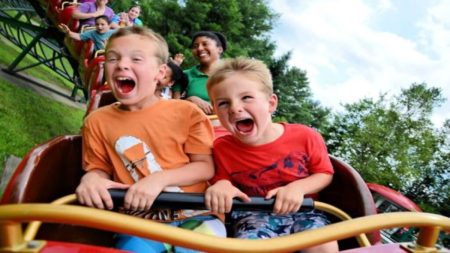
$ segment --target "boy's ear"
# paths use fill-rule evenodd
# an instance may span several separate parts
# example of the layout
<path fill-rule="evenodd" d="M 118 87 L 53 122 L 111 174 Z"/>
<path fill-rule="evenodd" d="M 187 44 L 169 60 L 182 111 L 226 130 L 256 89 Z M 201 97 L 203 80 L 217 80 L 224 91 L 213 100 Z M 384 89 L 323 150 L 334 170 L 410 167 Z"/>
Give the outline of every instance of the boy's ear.
<path fill-rule="evenodd" d="M 158 83 L 163 79 L 164 79 L 165 76 L 168 68 L 167 64 L 163 64 L 159 67 L 159 71 L 155 78 Z"/>
<path fill-rule="evenodd" d="M 276 95 L 277 94 L 273 94 L 269 96 L 269 112 L 271 113 L 275 112 L 275 111 L 277 107 L 278 101 L 278 99 Z"/>

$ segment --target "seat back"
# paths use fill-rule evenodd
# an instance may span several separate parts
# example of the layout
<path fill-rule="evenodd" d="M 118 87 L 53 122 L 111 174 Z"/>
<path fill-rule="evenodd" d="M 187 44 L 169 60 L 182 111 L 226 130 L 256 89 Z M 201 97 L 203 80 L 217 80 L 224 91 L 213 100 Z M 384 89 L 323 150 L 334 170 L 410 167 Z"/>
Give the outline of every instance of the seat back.
<path fill-rule="evenodd" d="M 90 113 L 95 110 L 103 106 L 111 104 L 117 101 L 113 94 L 111 90 L 92 90 L 91 95 L 87 109 L 85 116 L 85 117 Z"/>
<path fill-rule="evenodd" d="M 365 182 L 356 170 L 349 165 L 335 157 L 331 156 L 330 157 L 335 172 L 331 184 L 321 191 L 319 197 L 320 201 L 333 205 L 343 210 L 353 218 L 361 217 L 369 215 L 373 215 L 377 213 L 374 201 L 371 193 Z M 339 241 L 340 250 L 358 247 L 357 241 L 353 238 Z M 380 243 L 380 235 L 379 231 L 375 231 L 366 234 L 371 244 Z"/>
<path fill-rule="evenodd" d="M 86 82 L 88 86 L 86 87 L 88 91 L 89 92 L 93 92 L 91 91 L 96 90 L 105 89 L 105 84 L 104 69 L 105 59 L 104 55 L 102 55 L 92 59 L 89 63 L 89 65 L 87 69 L 86 70 L 86 77 L 85 75 Z"/>
<path fill-rule="evenodd" d="M 38 146 L 29 152 L 17 167 L 6 188 L 0 204 L 17 203 L 49 203 L 61 197 L 74 193 L 77 186 L 83 173 L 81 162 L 81 136 L 74 135 L 72 136 L 60 136 Z M 76 226 L 57 224 L 43 224 L 39 230 L 36 239 L 58 241 L 72 242 L 105 246 L 113 246 L 113 234 L 109 232 Z"/>
<path fill-rule="evenodd" d="M 74 27 L 76 22 L 72 22 L 72 16 L 76 9 L 77 9 L 76 5 L 67 5 L 69 6 L 65 6 L 63 9 L 59 9 L 59 7 L 55 6 L 51 7 L 54 9 L 52 10 L 51 11 L 58 15 L 57 18 L 58 25 L 60 23 L 66 24 L 72 31 L 78 31 L 78 26 L 76 27 Z"/>

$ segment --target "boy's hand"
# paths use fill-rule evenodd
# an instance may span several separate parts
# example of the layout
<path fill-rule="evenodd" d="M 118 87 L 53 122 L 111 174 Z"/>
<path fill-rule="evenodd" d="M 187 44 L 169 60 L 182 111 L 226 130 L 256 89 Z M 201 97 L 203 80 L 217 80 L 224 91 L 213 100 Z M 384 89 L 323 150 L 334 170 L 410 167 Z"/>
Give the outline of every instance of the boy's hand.
<path fill-rule="evenodd" d="M 100 170 L 94 170 L 88 172 L 83 176 L 79 185 L 76 190 L 76 194 L 79 202 L 85 205 L 101 209 L 107 209 L 111 210 L 113 207 L 113 203 L 110 195 L 108 191 L 109 188 L 125 189 L 130 186 L 110 180 L 108 175 L 104 172 Z"/>
<path fill-rule="evenodd" d="M 265 198 L 269 199 L 276 196 L 276 198 L 274 206 L 273 213 L 281 215 L 297 212 L 300 208 L 303 201 L 304 196 L 303 192 L 298 189 L 297 185 L 291 183 L 285 186 L 273 189 L 268 192 Z"/>
<path fill-rule="evenodd" d="M 205 193 L 205 204 L 207 208 L 213 212 L 220 213 L 228 213 L 231 211 L 233 198 L 237 197 L 246 202 L 250 202 L 251 200 L 247 195 L 234 186 L 227 180 L 220 180 L 208 188 Z"/>
<path fill-rule="evenodd" d="M 131 186 L 130 187 L 125 195 L 124 204 L 125 209 L 136 211 L 149 211 L 154 201 L 166 186 L 161 182 L 164 181 L 160 178 L 161 172 L 151 174 L 140 180 Z"/>

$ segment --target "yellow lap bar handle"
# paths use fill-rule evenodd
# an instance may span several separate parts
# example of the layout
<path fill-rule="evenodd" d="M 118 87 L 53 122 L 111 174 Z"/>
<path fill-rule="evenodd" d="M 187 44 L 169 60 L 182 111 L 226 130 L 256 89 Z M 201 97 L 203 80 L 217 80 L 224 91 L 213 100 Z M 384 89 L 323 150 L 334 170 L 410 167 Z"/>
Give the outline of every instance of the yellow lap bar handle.
<path fill-rule="evenodd" d="M 108 211 L 78 206 L 42 204 L 17 204 L 0 206 L 0 224 L 38 220 L 46 222 L 60 223 L 77 225 L 138 236 L 198 250 L 209 252 L 289 252 L 307 248 L 327 242 L 346 238 L 370 231 L 394 227 L 407 226 L 426 228 L 425 231 L 439 229 L 450 231 L 450 218 L 434 214 L 414 212 L 387 213 L 357 218 L 350 220 L 336 223 L 323 227 L 298 233 L 265 240 L 251 240 L 228 238 L 221 238 L 186 230 L 152 221 Z"/>

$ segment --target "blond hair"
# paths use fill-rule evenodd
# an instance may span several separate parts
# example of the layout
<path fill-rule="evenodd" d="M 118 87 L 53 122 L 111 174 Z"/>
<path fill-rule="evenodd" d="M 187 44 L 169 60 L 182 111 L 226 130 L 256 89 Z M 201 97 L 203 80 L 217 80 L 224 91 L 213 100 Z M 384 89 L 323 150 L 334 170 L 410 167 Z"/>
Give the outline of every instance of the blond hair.
<path fill-rule="evenodd" d="M 108 52 L 109 46 L 113 40 L 124 36 L 131 35 L 140 35 L 145 37 L 152 41 L 155 46 L 156 46 L 155 51 L 155 56 L 157 57 L 160 64 L 163 64 L 167 62 L 169 57 L 168 47 L 167 43 L 163 37 L 149 28 L 140 26 L 128 26 L 120 28 L 115 32 L 111 35 L 106 46 L 105 51 Z"/>
<path fill-rule="evenodd" d="M 269 96 L 273 94 L 273 89 L 272 76 L 268 68 L 265 63 L 259 60 L 247 58 L 240 57 L 238 58 L 226 59 L 217 64 L 210 74 L 207 83 L 207 88 L 208 94 L 211 99 L 211 90 L 213 86 L 221 82 L 225 79 L 231 75 L 235 73 L 240 73 L 253 76 L 257 80 L 259 81 L 261 90 Z"/>

